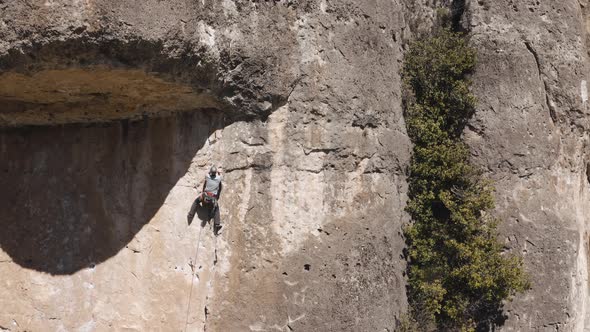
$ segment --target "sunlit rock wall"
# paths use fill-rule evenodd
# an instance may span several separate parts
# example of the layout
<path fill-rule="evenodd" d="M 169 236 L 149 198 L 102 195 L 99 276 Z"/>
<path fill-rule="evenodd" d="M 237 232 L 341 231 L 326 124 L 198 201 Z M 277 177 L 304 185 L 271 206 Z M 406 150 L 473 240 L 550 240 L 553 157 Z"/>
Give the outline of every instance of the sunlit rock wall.
<path fill-rule="evenodd" d="M 474 160 L 481 165 L 496 182 L 497 216 L 503 220 L 502 238 L 510 252 L 523 256 L 532 281 L 532 289 L 506 308 L 507 319 L 504 330 L 521 331 L 586 331 L 590 329 L 590 296 L 588 288 L 588 266 L 590 201 L 588 133 L 589 126 L 588 89 L 587 1 L 466 1 L 464 25 L 470 33 L 472 43 L 479 50 L 479 64 L 474 76 L 474 90 L 479 100 L 479 106 L 466 137 L 473 150 Z"/>

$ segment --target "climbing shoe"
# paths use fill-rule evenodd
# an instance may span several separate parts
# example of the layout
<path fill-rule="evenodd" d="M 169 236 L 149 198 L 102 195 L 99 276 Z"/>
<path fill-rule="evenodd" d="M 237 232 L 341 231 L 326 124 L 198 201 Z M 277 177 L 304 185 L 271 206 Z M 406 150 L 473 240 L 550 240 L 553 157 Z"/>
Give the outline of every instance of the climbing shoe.
<path fill-rule="evenodd" d="M 222 225 L 214 225 L 214 233 L 216 236 L 221 234 Z"/>

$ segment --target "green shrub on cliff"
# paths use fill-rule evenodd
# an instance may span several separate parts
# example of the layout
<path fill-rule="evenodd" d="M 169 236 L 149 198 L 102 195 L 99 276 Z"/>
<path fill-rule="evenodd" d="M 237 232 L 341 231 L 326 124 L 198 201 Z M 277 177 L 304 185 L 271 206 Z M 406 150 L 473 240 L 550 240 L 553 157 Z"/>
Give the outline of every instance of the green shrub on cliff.
<path fill-rule="evenodd" d="M 488 327 L 501 317 L 502 301 L 509 299 L 516 293 L 529 288 L 520 258 L 504 254 L 496 235 L 496 221 L 485 213 L 494 207 L 492 185 L 483 179 L 479 171 L 469 163 L 469 149 L 461 140 L 461 135 L 475 108 L 476 99 L 469 91 L 470 81 L 465 77 L 474 67 L 477 55 L 461 35 L 443 29 L 432 37 L 414 43 L 405 57 L 404 80 L 412 95 L 406 106 L 406 120 L 408 132 L 414 144 L 413 156 L 410 167 L 408 212 L 414 221 L 404 230 L 408 244 L 409 266 L 409 297 L 414 318 L 426 329 L 428 325 L 447 330 L 470 330 Z"/>

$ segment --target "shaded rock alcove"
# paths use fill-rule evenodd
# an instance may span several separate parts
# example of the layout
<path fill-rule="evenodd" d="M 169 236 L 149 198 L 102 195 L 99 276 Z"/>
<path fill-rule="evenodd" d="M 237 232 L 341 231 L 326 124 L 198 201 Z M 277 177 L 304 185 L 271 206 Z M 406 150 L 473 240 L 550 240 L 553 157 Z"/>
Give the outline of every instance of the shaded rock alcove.
<path fill-rule="evenodd" d="M 71 274 L 85 268 L 91 268 L 117 254 L 156 214 L 172 188 L 187 171 L 193 158 L 206 142 L 211 133 L 225 124 L 231 107 L 223 102 L 223 88 L 217 85 L 215 69 L 197 54 L 182 50 L 166 51 L 161 44 L 142 41 L 127 42 L 111 41 L 74 40 L 33 46 L 25 52 L 12 52 L 0 59 L 0 186 L 0 246 L 15 262 L 23 267 L 57 275 Z"/>
<path fill-rule="evenodd" d="M 0 132 L 0 187 L 4 189 L 0 195 L 0 229 L 0 247 L 18 264 L 24 267 L 54 274 L 70 274 L 84 268 L 91 268 L 116 254 L 128 244 L 142 227 L 147 224 L 163 204 L 170 190 L 189 168 L 192 159 L 206 141 L 217 113 L 213 111 L 178 114 L 170 117 L 133 122 L 122 121 L 105 124 L 75 125 L 10 129 Z"/>

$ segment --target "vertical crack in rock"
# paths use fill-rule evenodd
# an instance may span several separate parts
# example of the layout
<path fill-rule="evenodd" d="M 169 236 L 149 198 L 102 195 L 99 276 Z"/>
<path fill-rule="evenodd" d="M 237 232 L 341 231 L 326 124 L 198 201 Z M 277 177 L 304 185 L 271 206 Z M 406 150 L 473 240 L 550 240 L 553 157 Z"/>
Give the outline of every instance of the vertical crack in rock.
<path fill-rule="evenodd" d="M 527 49 L 533 56 L 537 68 L 538 78 L 542 82 L 543 86 L 543 90 L 545 95 L 545 99 L 546 105 L 549 111 L 550 116 L 554 125 L 557 121 L 557 118 L 555 110 L 551 102 L 549 94 L 549 88 L 546 81 L 542 76 L 541 63 L 538 54 L 529 41 L 524 43 Z"/>
<path fill-rule="evenodd" d="M 466 4 L 466 0 L 453 0 L 451 6 L 451 15 L 452 29 L 457 32 L 464 31 L 464 27 L 462 26 L 462 22 L 461 22 L 465 13 Z"/>

